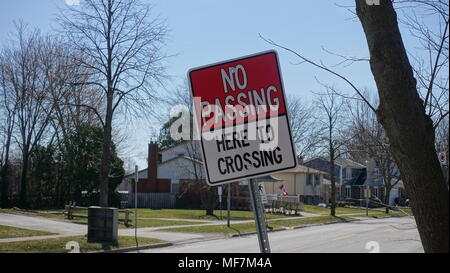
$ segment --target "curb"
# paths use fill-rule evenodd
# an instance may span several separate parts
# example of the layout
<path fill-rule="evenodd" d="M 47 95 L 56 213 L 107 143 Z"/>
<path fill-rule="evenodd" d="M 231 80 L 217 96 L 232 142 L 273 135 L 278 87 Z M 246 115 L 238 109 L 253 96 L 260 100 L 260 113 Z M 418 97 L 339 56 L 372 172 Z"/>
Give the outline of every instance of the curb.
<path fill-rule="evenodd" d="M 367 218 L 368 219 L 355 219 L 347 220 L 336 222 L 331 222 L 316 224 L 309 224 L 296 226 L 281 228 L 266 231 L 269 232 L 267 233 L 273 232 L 289 230 L 304 228 L 309 227 L 327 225 L 342 223 L 347 223 L 355 221 L 359 221 L 371 219 L 371 218 Z M 249 232 L 247 233 L 235 234 L 228 236 L 231 238 L 244 236 L 253 235 L 257 234 L 257 232 Z M 400 215 L 402 216 L 394 216 L 384 217 L 384 218 L 399 217 L 408 217 L 405 215 L 406 216 Z M 382 218 L 372 218 L 373 219 L 384 219 Z"/>
<path fill-rule="evenodd" d="M 147 245 L 139 246 L 138 248 L 134 247 L 127 247 L 109 250 L 105 250 L 90 252 L 88 253 L 117 253 L 135 251 L 144 250 L 149 249 L 166 247 L 175 245 L 174 244 L 169 242 L 167 243 L 163 243 Z"/>
<path fill-rule="evenodd" d="M 233 234 L 227 237 L 231 238 L 245 236 L 257 234 L 257 232 L 246 232 L 248 233 Z M 269 233 L 270 232 L 275 232 L 289 230 L 286 228 L 279 228 L 275 229 L 266 231 Z"/>
<path fill-rule="evenodd" d="M 327 225 L 340 223 L 344 223 L 354 221 L 361 221 L 358 219 L 354 219 L 356 220 L 348 220 L 337 222 L 324 223 L 316 224 L 309 224 L 296 226 L 280 228 L 266 231 L 269 232 L 267 233 L 273 232 L 290 230 L 303 228 L 315 226 Z M 257 234 L 257 232 L 248 232 L 250 233 L 234 234 L 229 237 L 237 237 L 251 235 Z"/>

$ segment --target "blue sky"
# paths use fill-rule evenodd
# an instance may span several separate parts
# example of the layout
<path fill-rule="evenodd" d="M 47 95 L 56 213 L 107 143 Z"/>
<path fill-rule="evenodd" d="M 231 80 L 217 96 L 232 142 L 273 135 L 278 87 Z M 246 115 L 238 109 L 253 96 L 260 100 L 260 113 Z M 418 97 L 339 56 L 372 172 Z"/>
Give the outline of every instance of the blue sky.
<path fill-rule="evenodd" d="M 174 78 L 167 82 L 167 89 L 171 90 L 184 82 L 188 68 L 194 67 L 267 50 L 274 48 L 259 38 L 259 33 L 314 60 L 330 65 L 337 63 L 339 59 L 323 51 L 320 47 L 345 55 L 364 57 L 368 55 L 366 41 L 360 24 L 353 14 L 346 9 L 335 5 L 353 6 L 354 0 L 323 0 L 319 1 L 297 0 L 270 1 L 266 0 L 230 0 L 226 1 L 214 0 L 152 0 L 154 14 L 166 19 L 168 26 L 171 30 L 166 49 L 169 54 L 177 54 L 167 61 L 168 73 Z M 2 0 L 0 12 L 0 42 L 4 43 L 8 32 L 13 31 L 13 20 L 21 20 L 44 31 L 51 31 L 51 27 L 55 25 L 54 19 L 57 5 L 65 5 L 65 0 Z M 310 91 L 319 91 L 321 87 L 316 81 L 316 77 L 323 83 L 332 84 L 344 91 L 352 91 L 342 81 L 307 64 L 295 65 L 299 60 L 293 54 L 277 49 L 279 55 L 284 84 L 287 94 L 294 94 L 307 100 L 313 99 Z M 138 122 L 130 129 L 130 145 L 129 156 L 141 166 L 146 166 L 146 145 L 153 127 L 158 125 Z M 375 89 L 368 62 L 337 68 L 339 72 L 348 77 L 359 87 Z"/>
<path fill-rule="evenodd" d="M 337 7 L 334 1 L 327 0 L 315 1 L 286 1 L 248 0 L 244 1 L 232 0 L 227 1 L 211 0 L 156 0 L 150 1 L 154 6 L 154 14 L 166 19 L 171 30 L 166 50 L 171 54 L 178 54 L 168 60 L 168 73 L 175 78 L 168 83 L 168 89 L 182 83 L 189 68 L 266 50 L 273 48 L 259 38 L 258 33 L 281 44 L 301 52 L 311 58 L 333 64 L 339 60 L 321 50 L 321 46 L 336 52 L 358 56 L 368 55 L 365 40 L 360 24 L 346 8 Z M 13 31 L 13 20 L 22 20 L 45 31 L 50 31 L 55 24 L 53 20 L 57 11 L 56 6 L 65 4 L 65 0 L 16 0 L 3 2 L 0 12 L 0 40 L 4 41 L 8 32 Z M 291 64 L 298 61 L 292 54 L 278 50 L 280 55 L 281 67 L 287 92 L 309 97 L 309 91 L 319 89 L 314 76 L 325 82 L 337 81 L 305 64 L 298 66 Z M 368 64 L 340 69 L 343 73 L 349 75 L 360 85 L 369 86 L 374 85 L 369 73 Z M 352 5 L 353 1 L 340 1 L 344 4 Z"/>

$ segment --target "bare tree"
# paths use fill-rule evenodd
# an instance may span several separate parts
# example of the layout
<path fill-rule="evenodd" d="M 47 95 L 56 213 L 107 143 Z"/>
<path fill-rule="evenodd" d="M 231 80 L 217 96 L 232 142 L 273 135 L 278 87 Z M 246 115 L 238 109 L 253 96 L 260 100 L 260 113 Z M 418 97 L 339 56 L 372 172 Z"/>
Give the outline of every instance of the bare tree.
<path fill-rule="evenodd" d="M 177 106 L 181 106 L 185 107 L 184 110 L 180 108 L 178 109 L 183 111 L 179 117 L 168 117 L 171 118 L 176 118 L 173 124 L 178 125 L 183 123 L 181 130 L 185 130 L 184 125 L 188 124 L 189 135 L 189 139 L 184 139 L 184 148 L 186 153 L 191 160 L 191 163 L 183 167 L 182 167 L 187 176 L 193 177 L 189 184 L 185 184 L 182 190 L 179 194 L 179 198 L 188 191 L 197 191 L 200 197 L 201 204 L 205 209 L 206 215 L 213 216 L 216 203 L 216 187 L 209 186 L 206 181 L 205 177 L 200 145 L 200 141 L 193 139 L 195 134 L 193 109 L 192 100 L 187 85 L 187 81 L 172 92 L 171 96 L 166 99 L 167 105 L 170 109 Z M 179 114 L 175 112 L 174 114 Z"/>
<path fill-rule="evenodd" d="M 194 178 L 191 188 L 199 191 L 199 193 L 202 205 L 204 206 L 206 211 L 206 215 L 214 216 L 214 209 L 216 205 L 216 187 L 209 186 L 206 182 L 204 173 L 204 169 L 203 162 L 201 162 L 201 154 L 200 145 L 199 141 L 187 141 L 185 148 L 188 155 L 191 159 L 191 165 L 188 170 Z"/>
<path fill-rule="evenodd" d="M 89 58 L 80 58 L 75 61 L 89 71 L 92 80 L 82 83 L 98 87 L 103 93 L 103 111 L 104 115 L 100 117 L 100 110 L 91 105 L 84 105 L 97 112 L 104 129 L 104 136 L 102 157 L 100 165 L 100 206 L 108 206 L 108 180 L 111 157 L 111 146 L 113 122 L 113 116 L 118 110 L 123 114 L 142 117 L 149 114 L 153 102 L 157 100 L 155 84 L 160 83 L 164 75 L 164 68 L 162 62 L 166 56 L 161 51 L 167 31 L 163 21 L 157 18 L 150 19 L 151 6 L 142 3 L 138 0 L 84 0 L 80 7 L 69 7 L 62 10 L 58 18 L 62 30 L 75 51 Z"/>
<path fill-rule="evenodd" d="M 356 154 L 360 154 L 374 161 L 378 172 L 374 174 L 374 179 L 382 179 L 385 187 L 385 197 L 383 201 L 386 206 L 386 213 L 389 213 L 389 206 L 390 194 L 392 190 L 400 181 L 400 174 L 394 160 L 389 148 L 389 141 L 382 126 L 377 120 L 375 113 L 368 108 L 367 104 L 357 101 L 352 104 L 349 103 L 349 111 L 352 117 L 351 124 L 349 129 L 354 137 L 349 142 L 347 145 L 348 150 Z"/>
<path fill-rule="evenodd" d="M 363 0 L 356 0 L 356 12 L 364 30 L 370 54 L 370 65 L 378 90 L 380 104 L 376 111 L 378 120 L 382 125 L 390 141 L 390 149 L 404 180 L 407 194 L 411 197 L 411 204 L 425 252 L 449 252 L 449 191 L 444 179 L 436 154 L 433 121 L 427 113 L 424 101 L 420 98 L 417 88 L 417 81 L 414 77 L 413 70 L 410 64 L 398 25 L 397 15 L 390 0 L 381 0 L 380 5 L 370 6 Z"/>
<path fill-rule="evenodd" d="M 21 152 L 22 162 L 20 180 L 20 204 L 22 207 L 26 206 L 27 180 L 29 157 L 34 148 L 43 140 L 53 109 L 53 101 L 49 99 L 48 92 L 56 85 L 58 80 L 54 73 L 47 65 L 53 57 L 52 50 L 56 45 L 51 43 L 51 38 L 42 36 L 38 30 L 29 30 L 25 24 L 21 23 L 16 25 L 16 38 L 9 48 L 5 48 L 2 55 L 3 61 L 3 86 L 7 89 L 10 96 L 8 100 L 15 109 L 15 131 L 11 137 L 17 142 Z"/>
<path fill-rule="evenodd" d="M 0 134 L 2 147 L 0 153 L 0 180 L 1 186 L 0 190 L 1 200 L 0 207 L 7 207 L 9 204 L 9 177 L 8 179 L 10 160 L 10 153 L 13 133 L 14 129 L 17 106 L 17 102 L 13 97 L 13 91 L 10 85 L 9 76 L 11 72 L 9 66 L 7 65 L 8 61 L 2 52 L 0 55 L 0 115 Z"/>
<path fill-rule="evenodd" d="M 313 106 L 304 101 L 300 98 L 290 94 L 287 98 L 288 106 L 288 110 L 290 118 L 292 137 L 296 147 L 297 154 L 305 158 L 311 155 L 315 147 L 318 143 L 318 139 L 315 135 L 311 133 L 313 127 L 315 110 Z"/>
<path fill-rule="evenodd" d="M 333 88 L 325 85 L 326 92 L 316 94 L 316 102 L 317 108 L 321 110 L 321 112 L 316 120 L 316 124 L 317 132 L 313 134 L 320 140 L 320 144 L 318 146 L 318 153 L 325 153 L 329 159 L 329 172 L 331 184 L 331 215 L 336 216 L 336 184 L 335 161 L 338 158 L 342 155 L 342 149 L 344 146 L 342 124 L 344 113 L 344 104 L 342 98 L 331 91 Z"/>
<path fill-rule="evenodd" d="M 426 114 L 433 120 L 433 127 L 436 128 L 439 124 L 449 113 L 449 57 L 448 53 L 449 47 L 449 16 L 448 12 L 449 6 L 448 1 L 436 0 L 401 0 L 395 2 L 396 8 L 402 11 L 402 15 L 399 20 L 409 31 L 410 36 L 415 38 L 419 45 L 415 51 L 408 50 L 408 56 L 411 58 L 414 75 L 417 81 L 417 90 L 422 100 L 426 110 Z"/>

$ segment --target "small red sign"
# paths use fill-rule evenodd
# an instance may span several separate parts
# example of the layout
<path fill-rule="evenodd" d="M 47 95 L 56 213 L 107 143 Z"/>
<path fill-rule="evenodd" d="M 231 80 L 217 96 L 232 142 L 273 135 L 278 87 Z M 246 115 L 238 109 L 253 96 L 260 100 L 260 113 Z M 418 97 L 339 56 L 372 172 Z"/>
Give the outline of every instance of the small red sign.
<path fill-rule="evenodd" d="M 282 115 L 286 113 L 285 105 L 280 73 L 276 54 L 273 50 L 259 55 L 244 58 L 214 65 L 215 64 L 190 70 L 189 75 L 192 92 L 194 97 L 201 98 L 196 100 L 197 117 L 202 119 L 199 121 L 200 127 L 204 131 L 242 123 L 262 118 L 267 118 L 273 116 Z"/>
<path fill-rule="evenodd" d="M 446 153 L 444 152 L 440 152 L 438 156 L 439 160 L 441 164 L 445 164 L 447 160 L 446 157 Z"/>

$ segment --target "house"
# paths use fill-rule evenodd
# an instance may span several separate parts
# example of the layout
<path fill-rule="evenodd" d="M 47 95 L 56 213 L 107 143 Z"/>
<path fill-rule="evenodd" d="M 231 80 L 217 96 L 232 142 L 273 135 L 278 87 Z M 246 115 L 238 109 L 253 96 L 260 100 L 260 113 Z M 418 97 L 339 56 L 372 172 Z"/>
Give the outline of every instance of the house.
<path fill-rule="evenodd" d="M 352 160 L 343 158 L 337 158 L 335 162 L 336 199 L 338 201 L 345 201 L 354 203 L 355 205 L 364 206 L 366 205 L 364 190 L 369 189 L 370 198 L 375 202 L 370 202 L 370 206 L 378 206 L 377 204 L 380 200 L 384 203 L 386 191 L 383 179 L 378 172 L 378 168 L 373 160 L 369 159 L 365 161 L 366 165 L 361 164 Z M 325 178 L 330 180 L 330 164 L 329 160 L 321 157 L 317 157 L 305 162 L 304 165 L 326 172 Z M 404 197 L 404 189 L 403 184 L 401 181 L 391 190 L 391 194 L 389 202 L 390 205 L 394 205 L 396 199 Z"/>
<path fill-rule="evenodd" d="M 198 153 L 199 149 L 199 143 L 194 141 L 190 142 L 185 142 L 165 150 L 159 151 L 157 143 L 151 141 L 148 145 L 148 167 L 138 171 L 138 177 L 137 190 L 139 207 L 174 207 L 176 202 L 176 196 L 179 192 L 180 184 L 195 180 L 204 179 L 203 166 L 202 162 Z M 123 192 L 128 192 L 128 204 L 132 204 L 134 199 L 135 185 L 134 180 L 135 174 L 130 174 L 125 176 L 122 182 L 117 188 Z"/>
<path fill-rule="evenodd" d="M 327 186 L 323 184 L 323 177 L 327 173 L 299 164 L 293 169 L 292 169 L 274 174 L 271 175 L 281 181 L 274 182 L 264 182 L 264 186 L 267 194 L 275 194 L 279 195 L 284 192 L 279 188 L 284 185 L 286 193 L 290 196 L 297 196 L 299 201 L 308 204 L 316 204 L 325 202 L 326 198 Z"/>
<path fill-rule="evenodd" d="M 201 208 L 201 196 L 205 190 L 206 183 L 199 141 L 185 141 L 170 148 L 159 151 L 157 143 L 151 142 L 148 146 L 148 168 L 139 170 L 138 175 L 139 179 L 137 184 L 134 183 L 134 174 L 127 175 L 117 189 L 122 192 L 127 193 L 129 205 L 133 205 L 135 188 L 137 186 L 138 202 L 138 207 L 167 208 L 176 207 L 191 208 Z M 288 195 L 297 197 L 299 201 L 309 204 L 316 204 L 325 201 L 326 186 L 321 184 L 323 177 L 327 173 L 301 165 L 299 165 L 294 169 L 282 172 L 273 175 L 275 182 L 265 182 L 266 194 L 281 194 L 279 187 L 284 184 Z M 248 202 L 248 188 L 238 183 L 232 183 L 232 206 L 236 208 L 244 208 Z"/>
<path fill-rule="evenodd" d="M 383 184 L 378 181 L 373 181 L 372 177 L 367 177 L 367 168 L 366 166 L 352 160 L 343 158 L 339 158 L 335 160 L 336 201 L 345 201 L 354 203 L 361 206 L 365 205 L 364 187 L 370 185 L 376 189 L 378 195 L 381 196 Z M 308 160 L 304 163 L 306 166 L 326 172 L 325 179 L 331 180 L 330 170 L 331 164 L 329 160 L 322 157 L 315 157 L 315 158 Z"/>

